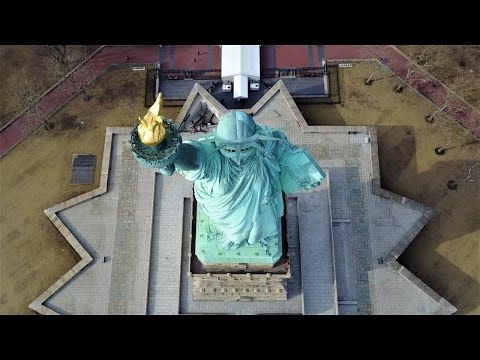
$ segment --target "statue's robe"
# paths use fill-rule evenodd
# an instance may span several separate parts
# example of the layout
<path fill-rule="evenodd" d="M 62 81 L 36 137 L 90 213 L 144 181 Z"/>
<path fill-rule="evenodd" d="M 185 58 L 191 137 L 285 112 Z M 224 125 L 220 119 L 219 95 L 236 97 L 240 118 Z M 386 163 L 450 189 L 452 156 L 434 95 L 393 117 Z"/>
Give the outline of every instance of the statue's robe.
<path fill-rule="evenodd" d="M 214 151 L 216 145 L 211 142 L 196 141 L 188 142 L 197 149 L 200 161 L 200 168 L 188 171 L 177 169 L 185 178 L 194 182 L 194 191 L 197 202 L 218 230 L 224 233 L 223 245 L 237 247 L 244 241 L 253 244 L 259 242 L 264 244 L 277 240 L 281 235 L 281 224 L 280 220 L 284 213 L 284 207 L 282 189 L 288 193 L 297 189 L 318 186 L 324 175 L 313 159 L 313 162 L 322 175 L 317 175 L 316 179 L 304 176 L 303 182 L 296 178 L 291 181 L 297 170 L 292 164 L 292 158 L 305 153 L 303 149 L 289 143 L 283 133 L 257 124 L 257 129 L 262 131 L 262 135 L 267 135 L 281 140 L 260 140 L 259 145 L 263 147 L 265 151 L 257 149 L 249 159 L 243 159 L 240 166 L 231 159 L 222 155 L 220 151 Z M 312 160 L 309 156 L 307 163 Z"/>

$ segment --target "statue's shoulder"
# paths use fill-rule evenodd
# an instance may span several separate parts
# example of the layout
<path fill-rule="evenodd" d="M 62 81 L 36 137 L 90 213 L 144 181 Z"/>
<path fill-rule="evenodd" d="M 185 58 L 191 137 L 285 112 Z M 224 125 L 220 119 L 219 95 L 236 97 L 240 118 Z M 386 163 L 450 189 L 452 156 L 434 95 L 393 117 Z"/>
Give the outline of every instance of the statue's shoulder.
<path fill-rule="evenodd" d="M 284 132 L 278 129 L 272 128 L 268 126 L 257 124 L 257 128 L 259 132 L 263 135 L 273 137 L 278 139 L 287 140 L 287 138 Z"/>
<path fill-rule="evenodd" d="M 216 147 L 215 143 L 208 141 L 202 141 L 188 140 L 184 142 L 194 147 L 196 154 L 197 162 L 201 165 L 202 171 L 206 171 L 209 174 L 212 170 L 212 166 L 214 168 L 219 165 L 219 152 L 215 151 Z"/>

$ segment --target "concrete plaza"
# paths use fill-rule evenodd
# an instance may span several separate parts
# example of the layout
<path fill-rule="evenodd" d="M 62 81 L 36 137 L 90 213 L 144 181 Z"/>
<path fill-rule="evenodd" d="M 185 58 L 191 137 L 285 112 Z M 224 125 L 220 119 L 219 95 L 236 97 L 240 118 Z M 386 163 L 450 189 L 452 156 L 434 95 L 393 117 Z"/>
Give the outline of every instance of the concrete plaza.
<path fill-rule="evenodd" d="M 107 128 L 100 188 L 46 209 L 45 213 L 83 259 L 34 301 L 29 307 L 42 314 L 185 314 L 199 313 L 256 314 L 273 313 L 308 314 L 452 314 L 456 309 L 395 260 L 431 218 L 433 210 L 414 201 L 381 189 L 375 127 L 355 126 L 308 126 L 282 81 L 278 81 L 252 108 L 244 110 L 253 115 L 256 122 L 283 130 L 292 143 L 307 148 L 328 174 L 328 178 L 316 192 L 289 195 L 286 205 L 288 242 L 291 260 L 291 278 L 287 280 L 288 300 L 224 302 L 220 294 L 218 300 L 193 300 L 193 279 L 188 272 L 193 184 L 177 174 L 167 178 L 152 170 L 139 167 L 131 152 L 128 140 L 129 128 Z M 218 118 L 227 111 L 216 99 L 199 85 L 194 85 L 176 121 L 178 126 L 198 101 L 204 102 Z"/>

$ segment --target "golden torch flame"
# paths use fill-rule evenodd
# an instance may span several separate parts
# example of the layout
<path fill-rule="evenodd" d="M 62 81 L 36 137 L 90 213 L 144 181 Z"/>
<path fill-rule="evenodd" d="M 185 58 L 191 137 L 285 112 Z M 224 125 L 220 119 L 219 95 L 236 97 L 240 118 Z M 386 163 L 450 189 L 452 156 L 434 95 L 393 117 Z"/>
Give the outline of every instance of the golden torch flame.
<path fill-rule="evenodd" d="M 162 142 L 165 137 L 165 129 L 163 121 L 160 113 L 163 107 L 163 97 L 161 92 L 160 92 L 155 102 L 149 109 L 147 113 L 142 120 L 139 116 L 140 123 L 137 128 L 138 133 L 141 140 L 143 144 L 151 146 L 155 146 Z"/>

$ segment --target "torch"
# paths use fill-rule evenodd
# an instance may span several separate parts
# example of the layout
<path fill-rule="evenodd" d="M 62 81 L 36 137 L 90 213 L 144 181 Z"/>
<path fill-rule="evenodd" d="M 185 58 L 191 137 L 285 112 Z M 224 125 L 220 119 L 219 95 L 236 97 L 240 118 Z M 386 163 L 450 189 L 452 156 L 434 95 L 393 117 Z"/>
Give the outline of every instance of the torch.
<path fill-rule="evenodd" d="M 164 117 L 161 114 L 163 107 L 163 100 L 162 93 L 159 93 L 155 102 L 149 109 L 143 119 L 139 117 L 139 124 L 134 124 L 130 136 L 130 143 L 132 151 L 139 162 L 145 166 L 156 168 L 164 175 L 172 175 L 175 170 L 174 162 L 177 158 L 182 140 L 181 136 L 177 128 L 173 125 L 171 120 Z"/>

